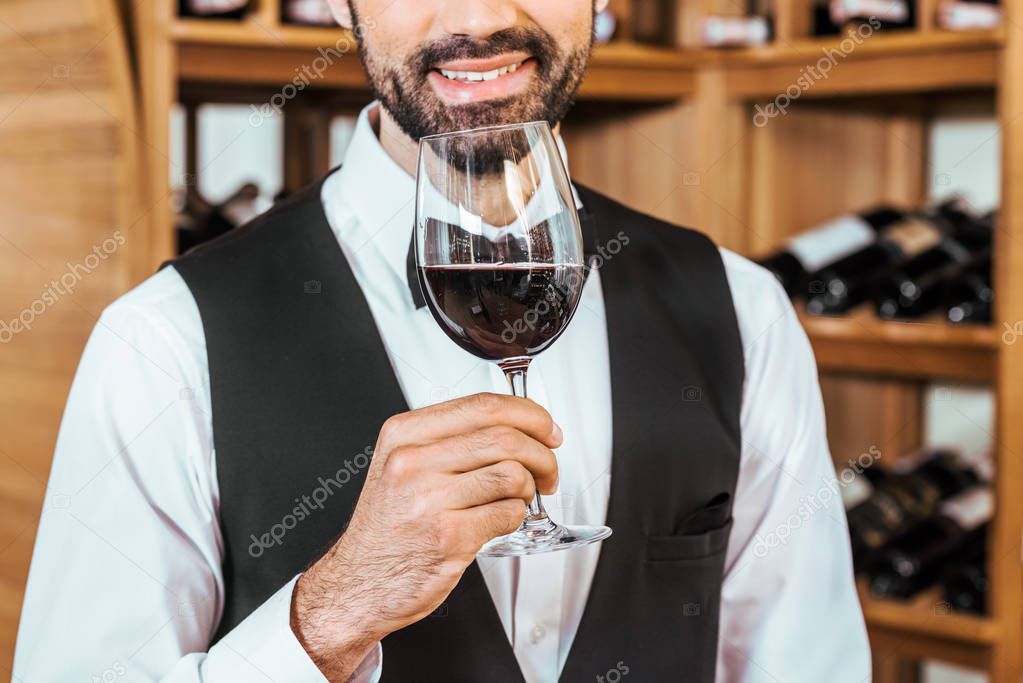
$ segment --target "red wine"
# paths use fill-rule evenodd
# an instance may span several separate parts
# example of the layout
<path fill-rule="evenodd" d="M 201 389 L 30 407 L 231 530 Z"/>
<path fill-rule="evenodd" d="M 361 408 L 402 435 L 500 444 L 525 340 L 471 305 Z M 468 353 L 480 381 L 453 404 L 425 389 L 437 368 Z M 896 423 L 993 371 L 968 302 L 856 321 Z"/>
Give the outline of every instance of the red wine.
<path fill-rule="evenodd" d="M 582 265 L 555 264 L 459 264 L 421 267 L 419 271 L 420 282 L 431 311 L 443 330 L 462 348 L 481 358 L 493 360 L 533 356 L 547 348 L 565 329 L 576 309 L 585 277 Z"/>
<path fill-rule="evenodd" d="M 994 508 L 993 492 L 987 485 L 981 485 L 971 488 L 944 502 L 934 516 L 919 524 L 895 540 L 886 548 L 871 574 L 871 592 L 880 597 L 908 598 L 938 580 L 949 561 L 961 555 L 974 543 L 984 536 Z"/>

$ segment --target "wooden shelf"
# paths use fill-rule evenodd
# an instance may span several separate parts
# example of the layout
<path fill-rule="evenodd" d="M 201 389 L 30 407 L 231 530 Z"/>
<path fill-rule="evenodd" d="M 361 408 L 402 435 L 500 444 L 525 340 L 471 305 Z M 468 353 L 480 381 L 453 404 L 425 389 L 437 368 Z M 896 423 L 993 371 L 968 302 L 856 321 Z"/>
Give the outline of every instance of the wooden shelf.
<path fill-rule="evenodd" d="M 733 51 L 702 52 L 700 61 L 719 65 L 726 72 L 726 88 L 729 95 L 738 98 L 776 97 L 792 86 L 800 87 L 798 80 L 802 75 L 812 85 L 800 89 L 803 97 L 905 93 L 994 87 L 998 79 L 999 55 L 1004 39 L 1003 29 L 965 32 L 919 32 L 911 31 L 871 36 L 851 50 L 843 51 L 841 37 L 800 39 L 774 45 Z M 814 67 L 830 53 L 834 62 L 825 78 L 805 77 L 804 67 Z"/>
<path fill-rule="evenodd" d="M 367 88 L 358 58 L 355 38 L 350 32 L 339 29 L 269 25 L 255 18 L 244 21 L 215 21 L 182 18 L 172 22 L 171 36 L 178 46 L 178 72 L 183 80 L 195 82 L 219 82 L 250 85 L 278 85 L 290 83 L 304 66 L 315 68 L 315 60 L 320 60 L 321 67 L 316 78 L 311 80 L 311 87 Z M 682 51 L 621 42 L 597 46 L 579 94 L 580 98 L 643 101 L 670 101 L 690 95 L 695 87 L 695 55 Z M 330 59 L 329 68 L 322 68 L 325 59 Z"/>
<path fill-rule="evenodd" d="M 998 623 L 987 617 L 950 612 L 935 588 L 927 591 L 906 602 L 873 598 L 861 582 L 860 598 L 873 649 L 930 659 L 935 659 L 968 667 L 983 668 L 987 665 L 992 645 L 999 641 Z"/>
<path fill-rule="evenodd" d="M 996 330 L 986 326 L 952 326 L 939 321 L 918 323 L 882 321 L 867 311 L 855 311 L 848 316 L 836 317 L 801 315 L 801 320 L 811 340 L 819 367 L 826 370 L 876 374 L 897 377 L 920 378 L 943 378 L 988 383 L 995 379 L 999 341 Z"/>
<path fill-rule="evenodd" d="M 806 97 L 916 92 L 969 88 L 993 87 L 997 80 L 998 56 L 1005 33 L 1000 30 L 961 32 L 908 32 L 873 35 L 845 54 L 839 37 L 803 39 L 751 49 L 688 51 L 655 47 L 625 41 L 598 46 L 579 95 L 583 98 L 646 101 L 671 101 L 694 93 L 696 68 L 709 67 L 723 69 L 728 96 L 739 98 L 775 97 L 795 85 L 807 66 L 813 66 L 828 54 L 839 55 L 826 78 L 811 79 L 813 85 L 800 91 Z M 224 21 L 178 18 L 171 23 L 170 38 L 178 44 L 178 68 L 183 80 L 269 85 L 289 83 L 303 65 L 311 65 L 323 49 L 333 49 L 349 58 L 341 58 L 312 83 L 314 87 L 365 88 L 352 33 L 338 29 L 278 25 L 255 16 L 244 21 Z"/>

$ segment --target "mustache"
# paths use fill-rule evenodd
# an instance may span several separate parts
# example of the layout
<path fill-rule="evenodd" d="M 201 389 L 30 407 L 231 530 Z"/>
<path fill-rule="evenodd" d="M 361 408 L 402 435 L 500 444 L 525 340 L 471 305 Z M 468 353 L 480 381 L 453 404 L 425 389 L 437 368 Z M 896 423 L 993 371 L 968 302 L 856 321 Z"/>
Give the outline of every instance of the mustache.
<path fill-rule="evenodd" d="M 419 47 L 409 60 L 410 66 L 417 72 L 424 74 L 433 69 L 436 64 L 449 61 L 464 59 L 483 59 L 514 51 L 521 51 L 529 53 L 539 62 L 543 64 L 551 63 L 558 52 L 556 42 L 551 34 L 538 27 L 515 26 L 500 30 L 482 40 L 462 35 L 451 36 L 426 43 Z"/>

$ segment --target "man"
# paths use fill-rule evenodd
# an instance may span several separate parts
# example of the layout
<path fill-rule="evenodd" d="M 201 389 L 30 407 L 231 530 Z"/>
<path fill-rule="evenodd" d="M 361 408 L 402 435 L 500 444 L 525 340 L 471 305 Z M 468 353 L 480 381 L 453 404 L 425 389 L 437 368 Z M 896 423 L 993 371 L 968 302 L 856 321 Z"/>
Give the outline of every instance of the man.
<path fill-rule="evenodd" d="M 68 401 L 28 586 L 14 672 L 23 681 L 72 679 L 198 681 L 620 681 L 864 682 L 870 675 L 865 629 L 855 593 L 844 517 L 827 448 L 815 365 L 804 334 L 779 286 L 764 271 L 696 234 L 638 214 L 582 187 L 575 188 L 591 252 L 603 254 L 587 277 L 580 311 L 562 338 L 533 362 L 529 400 L 512 398 L 498 369 L 456 348 L 433 322 L 407 269 L 417 139 L 426 134 L 503 122 L 547 119 L 556 125 L 566 113 L 589 58 L 593 16 L 604 0 L 545 0 L 330 0 L 340 24 L 358 29 L 362 60 L 379 102 L 363 111 L 342 168 L 238 232 L 179 259 L 107 309 L 90 339 Z M 563 523 L 609 524 L 616 533 L 600 545 L 520 559 L 474 560 L 482 543 L 515 529 L 535 489 L 552 496 L 552 515 Z"/>

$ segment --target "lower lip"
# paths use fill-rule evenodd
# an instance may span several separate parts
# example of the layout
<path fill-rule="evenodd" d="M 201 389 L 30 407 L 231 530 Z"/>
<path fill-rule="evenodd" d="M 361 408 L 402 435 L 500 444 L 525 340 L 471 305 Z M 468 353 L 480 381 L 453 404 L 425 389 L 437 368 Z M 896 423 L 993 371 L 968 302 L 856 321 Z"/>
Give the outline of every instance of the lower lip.
<path fill-rule="evenodd" d="M 522 63 L 517 70 L 489 81 L 458 81 L 449 79 L 436 71 L 429 72 L 428 79 L 435 91 L 444 100 L 453 104 L 463 104 L 503 98 L 517 94 L 525 89 L 535 70 L 535 63 L 532 58 Z"/>

